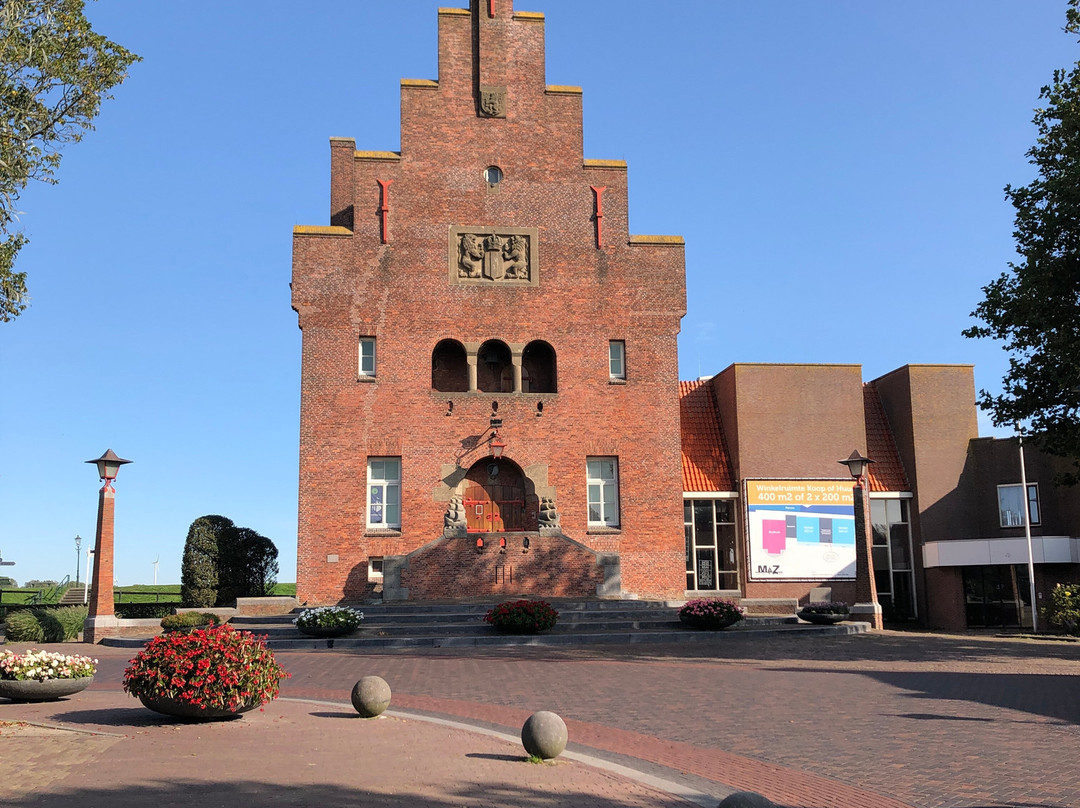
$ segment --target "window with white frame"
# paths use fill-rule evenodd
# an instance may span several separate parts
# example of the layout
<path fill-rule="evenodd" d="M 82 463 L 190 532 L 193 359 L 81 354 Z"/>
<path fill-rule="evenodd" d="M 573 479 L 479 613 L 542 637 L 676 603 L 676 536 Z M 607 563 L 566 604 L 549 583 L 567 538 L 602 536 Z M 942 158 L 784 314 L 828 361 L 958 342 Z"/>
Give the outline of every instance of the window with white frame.
<path fill-rule="evenodd" d="M 998 485 L 999 518 L 1001 527 L 1023 527 L 1025 522 L 1024 498 L 1022 492 L 1022 486 L 1018 484 Z M 1038 485 L 1030 482 L 1027 486 L 1027 504 L 1030 510 L 1032 526 L 1041 522 L 1039 508 Z"/>
<path fill-rule="evenodd" d="M 376 339 L 373 337 L 359 337 L 359 376 L 373 378 L 376 374 Z"/>
<path fill-rule="evenodd" d="M 609 342 L 609 378 L 614 379 L 626 379 L 625 351 L 625 342 L 620 340 L 613 340 Z"/>
<path fill-rule="evenodd" d="M 620 523 L 619 519 L 618 490 L 618 458 L 608 457 L 587 458 L 588 525 L 618 527 Z"/>
<path fill-rule="evenodd" d="M 369 557 L 368 564 L 368 580 L 383 580 L 383 566 L 384 558 L 381 556 Z"/>
<path fill-rule="evenodd" d="M 398 529 L 401 525 L 400 490 L 401 474 L 401 458 L 381 457 L 368 458 L 367 480 L 368 492 L 367 523 L 368 528 Z"/>

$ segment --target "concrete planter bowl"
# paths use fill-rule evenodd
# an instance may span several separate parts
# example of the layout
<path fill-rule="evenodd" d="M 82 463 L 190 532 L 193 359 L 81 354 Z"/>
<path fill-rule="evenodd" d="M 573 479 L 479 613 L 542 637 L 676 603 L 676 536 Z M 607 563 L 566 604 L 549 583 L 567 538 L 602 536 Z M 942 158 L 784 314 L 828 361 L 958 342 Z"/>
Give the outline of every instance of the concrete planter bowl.
<path fill-rule="evenodd" d="M 160 714 L 190 721 L 218 721 L 239 718 L 242 714 L 259 706 L 258 702 L 243 704 L 234 709 L 213 707 L 202 707 L 163 697 L 152 697 L 139 695 L 139 699 L 145 707 Z"/>
<path fill-rule="evenodd" d="M 800 611 L 796 614 L 800 619 L 812 624 L 821 625 L 833 625 L 844 621 L 849 618 L 849 614 L 845 613 L 825 613 Z"/>
<path fill-rule="evenodd" d="M 23 702 L 53 701 L 80 692 L 90 686 L 94 680 L 94 676 L 88 676 L 77 678 L 40 680 L 0 680 L 0 697 L 6 698 L 12 701 Z"/>
<path fill-rule="evenodd" d="M 315 627 L 317 626 L 303 627 L 297 624 L 297 629 L 304 635 L 316 638 L 334 638 L 347 636 L 354 633 L 359 630 L 359 627 L 342 626 L 326 627 Z"/>

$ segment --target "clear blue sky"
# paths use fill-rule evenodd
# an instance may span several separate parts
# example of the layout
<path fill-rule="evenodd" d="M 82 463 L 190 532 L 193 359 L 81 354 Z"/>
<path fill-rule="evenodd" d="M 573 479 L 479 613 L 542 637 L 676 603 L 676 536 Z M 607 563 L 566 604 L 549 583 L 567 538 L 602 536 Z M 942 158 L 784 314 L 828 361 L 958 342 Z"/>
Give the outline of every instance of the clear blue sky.
<path fill-rule="evenodd" d="M 145 57 L 103 109 L 95 131 L 66 151 L 57 186 L 35 186 L 22 196 L 22 224 L 31 240 L 18 265 L 28 273 L 33 306 L 15 322 L 0 326 L 4 394 L 0 403 L 7 459 L 0 471 L 0 555 L 18 564 L 0 570 L 19 579 L 75 577 L 74 535 L 93 539 L 99 483 L 87 460 L 110 448 L 133 461 L 117 479 L 116 576 L 121 584 L 152 583 L 156 557 L 159 583 L 177 582 L 186 527 L 200 514 L 219 513 L 274 539 L 281 552 L 281 581 L 295 580 L 300 331 L 290 307 L 291 231 L 295 224 L 329 224 L 329 137 L 355 137 L 359 149 L 399 148 L 399 78 L 436 78 L 436 8 L 453 0 L 339 3 L 101 0 L 87 9 L 96 29 Z M 585 157 L 629 162 L 631 232 L 685 236 L 689 300 L 679 344 L 682 378 L 717 373 L 732 362 L 861 363 L 869 380 L 906 363 L 974 363 L 977 386 L 997 390 L 1008 360 L 998 345 L 961 338 L 982 288 L 1013 259 L 1012 213 L 1001 188 L 1032 178 L 1024 153 L 1035 140 L 1030 118 L 1041 86 L 1080 57 L 1075 39 L 1063 33 L 1065 0 L 910 0 L 905 3 L 681 0 L 666 4 L 643 0 L 516 0 L 517 8 L 547 14 L 547 83 L 584 87 Z"/>

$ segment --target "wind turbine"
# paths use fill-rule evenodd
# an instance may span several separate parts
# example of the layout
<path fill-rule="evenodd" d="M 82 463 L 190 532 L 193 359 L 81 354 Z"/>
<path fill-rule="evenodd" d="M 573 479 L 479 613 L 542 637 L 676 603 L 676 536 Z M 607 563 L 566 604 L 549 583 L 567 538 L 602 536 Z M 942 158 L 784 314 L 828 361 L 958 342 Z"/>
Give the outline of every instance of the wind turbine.
<path fill-rule="evenodd" d="M 160 557 L 160 553 L 153 563 L 154 571 L 154 578 L 153 583 L 156 588 L 158 576 L 158 566 Z"/>

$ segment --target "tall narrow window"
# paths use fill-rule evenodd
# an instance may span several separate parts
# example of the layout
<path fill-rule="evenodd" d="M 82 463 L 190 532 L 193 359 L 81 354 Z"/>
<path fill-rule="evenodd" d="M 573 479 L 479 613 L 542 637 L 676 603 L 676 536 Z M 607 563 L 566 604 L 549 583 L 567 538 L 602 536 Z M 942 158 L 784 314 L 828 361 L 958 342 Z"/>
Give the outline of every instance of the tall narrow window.
<path fill-rule="evenodd" d="M 1024 499 L 1021 485 L 998 485 L 999 518 L 1001 527 L 1022 527 L 1024 523 Z M 1040 523 L 1039 501 L 1037 484 L 1028 484 L 1027 501 L 1031 516 L 1031 524 L 1036 525 Z"/>
<path fill-rule="evenodd" d="M 618 464 L 616 458 L 599 457 L 587 459 L 588 525 L 618 527 L 620 523 L 619 516 L 618 483 Z"/>
<path fill-rule="evenodd" d="M 370 457 L 368 461 L 367 477 L 368 493 L 367 526 L 373 528 L 398 529 L 401 525 L 401 503 L 400 498 L 401 464 L 400 458 L 382 457 Z"/>
<path fill-rule="evenodd" d="M 614 340 L 609 342 L 609 378 L 622 380 L 626 378 L 625 351 L 625 342 L 620 340 Z"/>
<path fill-rule="evenodd" d="M 374 337 L 360 337 L 359 342 L 359 376 L 364 377 L 375 377 L 376 373 L 376 341 Z"/>

